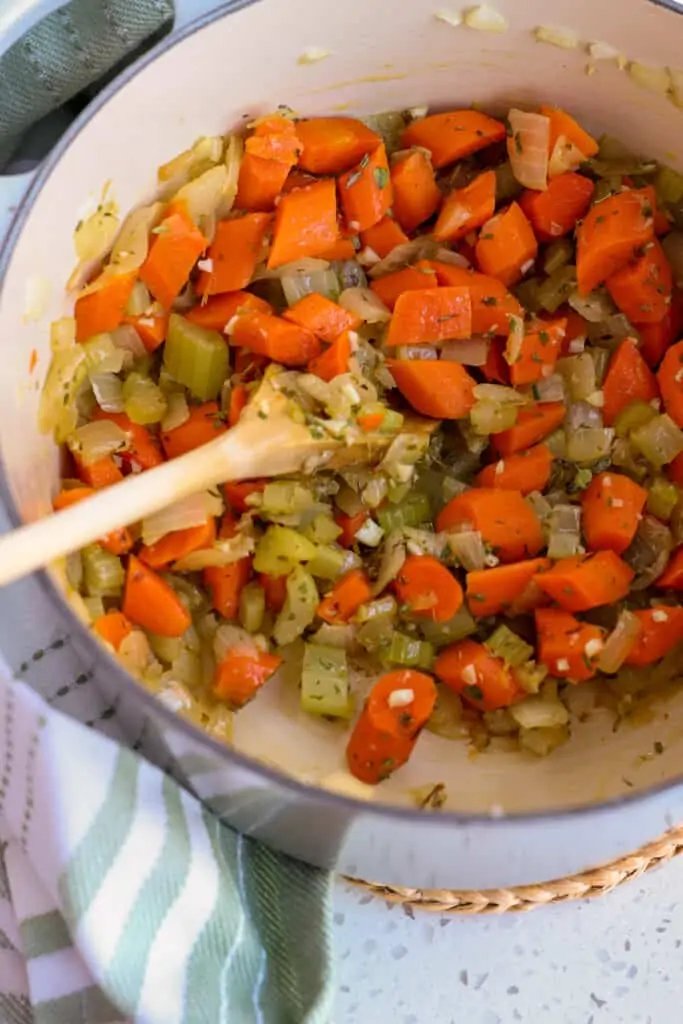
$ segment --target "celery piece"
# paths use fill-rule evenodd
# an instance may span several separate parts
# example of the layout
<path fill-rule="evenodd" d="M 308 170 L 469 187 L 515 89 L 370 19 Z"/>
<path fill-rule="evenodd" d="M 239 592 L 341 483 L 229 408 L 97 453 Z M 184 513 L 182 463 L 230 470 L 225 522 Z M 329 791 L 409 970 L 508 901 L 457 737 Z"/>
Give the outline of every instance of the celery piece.
<path fill-rule="evenodd" d="M 346 654 L 343 649 L 319 644 L 305 643 L 300 694 L 301 709 L 309 713 L 334 717 L 349 718 L 352 712 L 352 704 L 349 698 L 349 684 Z"/>
<path fill-rule="evenodd" d="M 87 595 L 91 597 L 116 596 L 121 594 L 124 582 L 124 572 L 122 564 L 118 557 L 106 551 L 98 543 L 85 547 L 82 552 L 84 583 Z"/>
<path fill-rule="evenodd" d="M 315 577 L 328 580 L 336 580 L 344 569 L 346 558 L 346 552 L 340 547 L 336 545 L 319 545 L 313 558 L 308 562 L 307 567 L 310 573 Z"/>
<path fill-rule="evenodd" d="M 436 647 L 441 647 L 461 640 L 477 632 L 477 624 L 467 609 L 463 605 L 453 618 L 445 622 L 434 622 L 430 620 L 422 620 L 419 625 L 422 633 L 426 640 Z"/>
<path fill-rule="evenodd" d="M 569 739 L 569 727 L 565 725 L 551 727 L 521 728 L 517 738 L 521 749 L 540 757 L 546 756 Z"/>
<path fill-rule="evenodd" d="M 553 313 L 564 303 L 576 287 L 576 267 L 572 265 L 565 265 L 556 270 L 538 287 L 537 300 L 540 306 L 548 312 Z"/>
<path fill-rule="evenodd" d="M 294 481 L 281 480 L 268 483 L 263 491 L 259 508 L 259 514 L 288 515 L 295 515 L 310 510 L 316 503 L 315 497 L 311 490 Z"/>
<path fill-rule="evenodd" d="M 301 531 L 303 536 L 315 544 L 329 544 L 334 543 L 343 531 L 334 520 L 330 514 L 320 513 L 308 524 Z"/>
<path fill-rule="evenodd" d="M 82 599 L 91 621 L 94 621 L 105 614 L 104 604 L 102 598 L 98 596 L 99 597 L 86 597 Z"/>
<path fill-rule="evenodd" d="M 80 552 L 73 552 L 66 556 L 65 564 L 67 582 L 73 590 L 80 591 L 83 580 L 83 565 Z"/>
<path fill-rule="evenodd" d="M 208 602 L 208 598 L 206 593 L 190 580 L 180 574 L 170 573 L 161 573 L 162 577 L 177 594 L 187 609 L 194 615 L 195 615 L 207 610 Z"/>
<path fill-rule="evenodd" d="M 515 176 L 510 162 L 506 161 L 495 168 L 496 186 L 496 202 L 498 203 L 516 198 L 522 191 L 522 187 Z"/>
<path fill-rule="evenodd" d="M 539 289 L 542 283 L 542 279 L 538 277 L 531 277 L 523 281 L 513 290 L 515 295 L 521 304 L 528 312 L 535 313 L 539 311 L 541 307 L 539 300 Z"/>
<path fill-rule="evenodd" d="M 243 628 L 252 634 L 260 631 L 263 622 L 265 611 L 265 592 L 262 586 L 254 581 L 247 584 L 241 591 L 239 605 L 239 621 Z"/>
<path fill-rule="evenodd" d="M 657 414 L 655 409 L 648 403 L 641 400 L 637 400 L 630 403 L 622 410 L 618 414 L 615 420 L 614 426 L 617 437 L 626 437 L 633 430 L 648 423 L 655 418 Z"/>
<path fill-rule="evenodd" d="M 354 616 L 354 621 L 363 624 L 382 616 L 387 617 L 394 617 L 397 613 L 397 603 L 395 599 L 392 595 L 388 595 L 361 605 L 358 609 Z"/>
<path fill-rule="evenodd" d="M 397 631 L 392 631 L 389 642 L 380 648 L 380 658 L 384 664 L 393 664 L 429 669 L 434 661 L 435 653 L 433 645 L 429 642 L 408 635 Z"/>
<path fill-rule="evenodd" d="M 533 655 L 535 649 L 505 625 L 500 625 L 485 642 L 486 647 L 492 655 L 501 658 L 514 668 L 526 663 Z"/>
<path fill-rule="evenodd" d="M 390 644 L 395 624 L 395 615 L 391 613 L 376 616 L 366 622 L 359 627 L 356 636 L 358 643 L 370 653 L 376 653 Z"/>
<path fill-rule="evenodd" d="M 147 632 L 147 636 L 150 647 L 155 656 L 164 663 L 170 665 L 177 660 L 180 655 L 182 648 L 182 637 L 169 637 L 161 636 L 155 633 Z"/>
<path fill-rule="evenodd" d="M 654 183 L 658 198 L 664 203 L 668 205 L 675 205 L 680 204 L 683 199 L 683 175 L 666 166 L 662 166 L 658 170 L 655 176 Z"/>
<path fill-rule="evenodd" d="M 272 633 L 273 638 L 278 647 L 290 643 L 302 634 L 307 627 L 313 622 L 320 599 L 314 579 L 302 566 L 298 566 L 289 576 L 286 583 L 287 593 L 284 605 L 275 622 Z"/>
<path fill-rule="evenodd" d="M 144 377 L 134 372 L 129 375 L 122 387 L 122 394 L 125 413 L 133 423 L 144 425 L 160 422 L 164 418 L 167 408 L 167 400 L 159 386 L 149 377 Z"/>
<path fill-rule="evenodd" d="M 391 409 L 386 409 L 383 421 L 379 428 L 379 433 L 384 434 L 393 434 L 399 432 L 403 426 L 404 418 L 403 414 Z"/>
<path fill-rule="evenodd" d="M 191 394 L 202 401 L 216 398 L 228 374 L 229 364 L 228 347 L 226 341 L 218 332 L 201 327 L 174 313 L 170 315 L 166 342 L 164 348 L 164 365 L 170 375 L 177 381 L 187 387 Z"/>
<path fill-rule="evenodd" d="M 518 407 L 510 403 L 506 404 L 500 404 L 487 400 L 475 402 L 470 413 L 470 419 L 473 431 L 477 434 L 483 436 L 509 429 L 515 424 L 518 412 Z"/>
<path fill-rule="evenodd" d="M 394 505 L 389 504 L 377 510 L 376 514 L 380 524 L 386 533 L 406 527 L 415 527 L 431 520 L 431 510 L 428 496 L 419 492 L 410 493 L 401 503 Z"/>
<path fill-rule="evenodd" d="M 336 274 L 331 268 L 309 272 L 294 272 L 290 274 L 282 273 L 280 281 L 287 304 L 291 306 L 304 297 L 313 293 L 317 293 L 334 301 L 340 296 L 340 285 Z"/>
<path fill-rule="evenodd" d="M 593 360 L 595 368 L 595 374 L 596 384 L 599 389 L 602 386 L 609 363 L 611 359 L 612 353 L 607 347 L 593 347 L 590 351 L 590 355 Z"/>
<path fill-rule="evenodd" d="M 551 275 L 570 262 L 574 253 L 574 248 L 572 242 L 567 238 L 561 238 L 554 241 L 547 246 L 543 259 L 543 268 L 546 274 Z"/>
<path fill-rule="evenodd" d="M 584 401 L 597 390 L 595 363 L 589 351 L 559 359 L 556 365 L 557 372 L 563 377 L 569 398 L 575 402 Z"/>
<path fill-rule="evenodd" d="M 254 569 L 258 572 L 262 572 L 276 576 L 286 575 L 303 562 L 307 562 L 314 558 L 317 552 L 316 546 L 294 529 L 277 525 L 272 525 L 266 531 L 264 535 L 257 543 L 254 558 Z"/>
<path fill-rule="evenodd" d="M 683 450 L 683 433 L 666 413 L 656 416 L 643 426 L 631 431 L 630 436 L 631 447 L 644 456 L 647 461 L 654 467 L 658 469 L 674 460 Z"/>
<path fill-rule="evenodd" d="M 396 505 L 404 501 L 411 492 L 413 488 L 412 482 L 406 483 L 390 483 L 387 495 L 388 500 L 391 504 Z"/>
<path fill-rule="evenodd" d="M 537 694 L 540 687 L 548 674 L 548 667 L 544 664 L 530 660 L 519 666 L 515 667 L 514 674 L 515 682 L 527 693 Z"/>
<path fill-rule="evenodd" d="M 680 495 L 678 488 L 664 477 L 659 476 L 648 486 L 647 511 L 659 519 L 668 521 L 679 501 Z"/>

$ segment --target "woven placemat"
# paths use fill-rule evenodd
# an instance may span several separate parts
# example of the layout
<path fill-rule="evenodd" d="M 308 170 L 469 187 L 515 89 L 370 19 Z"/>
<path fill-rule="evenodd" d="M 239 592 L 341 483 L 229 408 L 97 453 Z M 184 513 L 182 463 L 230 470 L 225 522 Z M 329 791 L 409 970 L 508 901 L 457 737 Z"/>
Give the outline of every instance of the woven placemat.
<path fill-rule="evenodd" d="M 622 884 L 635 880 L 646 872 L 683 853 L 683 825 L 669 831 L 657 840 L 645 845 L 635 852 L 601 867 L 549 882 L 508 888 L 476 891 L 417 889 L 369 882 L 351 878 L 346 880 L 389 903 L 402 905 L 407 913 L 417 910 L 441 914 L 499 914 L 507 912 L 524 912 L 552 904 L 606 895 Z"/>

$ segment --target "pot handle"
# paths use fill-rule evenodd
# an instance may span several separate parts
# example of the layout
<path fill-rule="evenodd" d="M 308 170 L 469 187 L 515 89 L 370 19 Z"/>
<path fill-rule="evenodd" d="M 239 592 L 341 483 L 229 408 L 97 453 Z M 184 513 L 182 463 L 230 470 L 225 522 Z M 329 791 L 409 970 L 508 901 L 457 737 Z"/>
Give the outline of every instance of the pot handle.
<path fill-rule="evenodd" d="M 31 28 L 49 14 L 65 5 L 68 0 L 5 0 L 0 5 L 0 57 Z M 36 169 L 27 172 L 6 176 L 0 175 L 0 243 L 4 237 L 12 219 L 14 211 L 28 189 L 35 175 Z"/>

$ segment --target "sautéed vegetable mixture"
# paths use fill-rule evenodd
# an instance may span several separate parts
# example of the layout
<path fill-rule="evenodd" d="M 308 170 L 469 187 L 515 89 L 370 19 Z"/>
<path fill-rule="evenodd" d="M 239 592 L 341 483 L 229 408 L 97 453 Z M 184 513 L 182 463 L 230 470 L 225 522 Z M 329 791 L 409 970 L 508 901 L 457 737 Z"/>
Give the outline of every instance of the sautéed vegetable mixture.
<path fill-rule="evenodd" d="M 605 137 L 598 143 L 568 112 L 544 106 L 533 112 L 512 109 L 503 121 L 476 110 L 301 119 L 284 109 L 228 137 L 205 137 L 158 170 L 159 198 L 118 221 L 117 205 L 105 195 L 95 213 L 77 226 L 74 314 L 52 325 L 53 359 L 42 398 L 41 423 L 65 449 L 64 472 L 55 510 L 192 450 L 235 426 L 263 376 L 288 398 L 291 417 L 317 437 L 349 440 L 376 433 L 390 440 L 378 464 L 269 480 L 250 480 L 194 495 L 85 549 L 66 563 L 70 583 L 82 597 L 94 631 L 159 698 L 218 737 L 229 739 L 231 716 L 265 688 L 285 657 L 299 666 L 301 709 L 348 728 L 348 768 L 358 779 L 376 784 L 408 760 L 423 726 L 447 736 L 469 734 L 481 748 L 491 735 L 508 735 L 531 754 L 546 755 L 569 736 L 568 693 L 588 681 L 623 698 L 676 678 L 676 647 L 683 634 L 683 291 L 683 177 Z M 439 421 L 434 433 L 411 433 L 408 413 Z M 368 694 L 355 682 L 359 665 L 376 680 Z"/>

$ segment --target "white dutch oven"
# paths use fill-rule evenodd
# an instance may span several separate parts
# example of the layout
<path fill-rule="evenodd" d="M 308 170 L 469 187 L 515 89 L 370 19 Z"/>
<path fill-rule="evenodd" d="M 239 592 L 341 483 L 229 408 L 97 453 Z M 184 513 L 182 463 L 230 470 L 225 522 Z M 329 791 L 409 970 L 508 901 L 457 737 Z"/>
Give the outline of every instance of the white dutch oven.
<path fill-rule="evenodd" d="M 159 47 L 104 91 L 66 135 L 31 184 L 10 229 L 2 258 L 0 432 L 4 500 L 10 521 L 31 520 L 47 513 L 57 480 L 57 452 L 36 429 L 37 396 L 49 363 L 48 323 L 69 310 L 63 290 L 74 260 L 72 233 L 87 199 L 98 196 L 106 180 L 123 210 L 146 199 L 153 190 L 156 167 L 201 135 L 220 133 L 283 103 L 308 116 L 338 111 L 362 114 L 426 104 L 434 108 L 483 103 L 494 109 L 543 102 L 567 106 L 595 135 L 609 130 L 635 150 L 683 168 L 683 113 L 664 97 L 641 89 L 613 62 L 601 61 L 589 75 L 585 47 L 569 50 L 535 42 L 532 32 L 540 24 L 574 29 L 582 41 L 605 41 L 629 57 L 656 66 L 677 66 L 683 41 L 683 22 L 675 12 L 642 0 L 593 0 L 590 4 L 564 0 L 498 0 L 496 7 L 509 21 L 509 30 L 496 36 L 436 20 L 437 0 L 262 0 L 229 4 Z M 545 880 L 596 865 L 634 849 L 683 818 L 683 698 L 662 705 L 651 721 L 613 733 L 611 715 L 598 711 L 574 730 L 571 741 L 544 761 L 507 753 L 471 757 L 463 744 L 423 734 L 412 762 L 379 788 L 372 803 L 331 792 L 343 767 L 343 736 L 331 726 L 299 714 L 292 688 L 274 683 L 237 717 L 235 751 L 216 745 L 160 707 L 108 658 L 71 614 L 55 582 L 44 573 L 13 590 L 17 601 L 47 604 L 67 622 L 85 658 L 95 664 L 99 685 L 115 697 L 137 735 L 146 721 L 146 751 L 176 772 L 232 824 L 311 862 L 380 881 L 432 887 L 485 887 Z M 414 810 L 409 789 L 442 781 L 450 794 L 446 812 L 424 815 Z M 26 283 L 37 278 L 51 282 L 49 299 L 39 321 L 25 319 Z M 4 13 L 7 40 L 25 28 L 27 19 Z M 298 61 L 312 47 L 330 50 L 329 56 L 312 65 Z M 38 367 L 29 373 L 29 355 L 35 348 Z"/>

